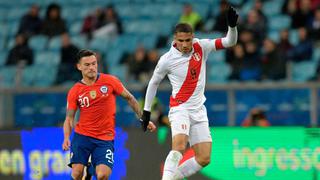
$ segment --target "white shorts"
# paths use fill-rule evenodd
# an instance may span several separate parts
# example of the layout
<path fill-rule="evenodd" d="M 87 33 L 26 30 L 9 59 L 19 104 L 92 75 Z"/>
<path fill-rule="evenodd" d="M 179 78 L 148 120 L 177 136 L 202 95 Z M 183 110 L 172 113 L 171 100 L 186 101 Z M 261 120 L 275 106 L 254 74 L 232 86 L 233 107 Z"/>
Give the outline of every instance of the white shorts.
<path fill-rule="evenodd" d="M 208 122 L 207 113 L 205 106 L 204 105 L 197 109 L 185 109 L 178 107 L 174 107 L 170 109 L 169 114 L 169 120 L 171 124 L 172 137 L 173 137 L 178 134 L 184 134 L 188 136 L 189 136 L 189 140 L 190 146 L 203 142 L 212 142 L 212 140 Z"/>

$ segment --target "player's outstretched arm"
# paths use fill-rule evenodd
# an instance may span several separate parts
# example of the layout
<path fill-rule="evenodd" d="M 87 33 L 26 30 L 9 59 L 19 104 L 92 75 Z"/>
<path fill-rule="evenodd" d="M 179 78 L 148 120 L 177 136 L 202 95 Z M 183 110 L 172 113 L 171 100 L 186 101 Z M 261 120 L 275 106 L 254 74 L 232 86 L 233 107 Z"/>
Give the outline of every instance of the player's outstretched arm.
<path fill-rule="evenodd" d="M 151 132 L 155 130 L 156 128 L 156 126 L 150 120 L 150 118 L 149 117 L 149 121 L 144 121 L 143 118 L 145 116 L 142 112 L 140 108 L 140 106 L 138 102 L 134 96 L 126 89 L 124 87 L 124 90 L 120 95 L 127 100 L 128 103 L 133 110 L 135 112 L 139 119 L 142 127 L 143 129 L 143 131 L 150 130 Z"/>
<path fill-rule="evenodd" d="M 63 126 L 64 138 L 62 146 L 63 150 L 69 150 L 71 144 L 70 141 L 70 137 L 72 130 L 73 124 L 74 122 L 75 110 L 67 110 L 66 115 L 66 116 Z"/>
<path fill-rule="evenodd" d="M 226 37 L 222 38 L 221 40 L 222 46 L 219 46 L 215 48 L 220 49 L 231 47 L 234 46 L 237 42 L 238 35 L 237 28 L 238 14 L 234 8 L 230 6 L 227 13 L 226 17 L 228 26 L 228 31 Z"/>

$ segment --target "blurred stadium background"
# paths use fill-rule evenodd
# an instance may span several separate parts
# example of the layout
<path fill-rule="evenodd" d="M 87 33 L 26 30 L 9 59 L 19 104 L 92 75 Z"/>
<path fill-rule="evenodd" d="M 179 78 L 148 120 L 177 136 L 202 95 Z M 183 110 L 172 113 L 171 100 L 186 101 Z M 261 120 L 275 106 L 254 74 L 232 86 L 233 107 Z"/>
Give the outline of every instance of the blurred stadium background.
<path fill-rule="evenodd" d="M 156 59 L 170 48 L 172 28 L 179 21 L 186 3 L 190 3 L 194 11 L 199 14 L 202 20 L 195 34 L 200 38 L 216 38 L 224 35 L 223 26 L 219 20 L 223 1 L 216 0 L 61 0 L 0 0 L 0 166 L 0 179 L 69 179 L 70 170 L 67 166 L 69 154 L 61 150 L 63 135 L 61 127 L 65 117 L 66 93 L 79 76 L 72 64 L 73 60 L 63 55 L 64 42 L 71 43 L 78 48 L 88 48 L 97 51 L 100 57 L 100 71 L 117 75 L 138 99 L 142 100 L 143 92 L 154 66 L 151 55 L 143 58 L 142 63 L 135 59 L 141 51 L 145 55 L 155 51 Z M 212 53 L 207 64 L 207 79 L 206 104 L 213 137 L 212 163 L 189 180 L 210 180 L 258 179 L 269 180 L 288 179 L 313 180 L 320 179 L 320 134 L 319 127 L 320 101 L 320 70 L 319 66 L 320 54 L 320 0 L 228 0 L 240 12 L 239 27 L 239 42 L 237 47 Z M 124 100 L 117 99 L 117 129 L 115 166 L 111 179 L 145 180 L 160 179 L 163 163 L 171 145 L 169 128 L 161 125 L 156 133 L 142 133 L 134 115 Z M 89 24 L 106 17 L 105 8 L 111 5 L 117 14 L 121 29 L 108 34 L 96 35 L 97 26 L 85 28 L 85 21 L 92 18 Z M 241 127 L 243 121 L 252 107 L 263 108 L 272 127 Z M 158 93 L 159 101 L 162 105 L 164 113 L 168 113 L 168 102 L 171 89 L 166 79 L 162 84 Z M 60 9 L 62 21 L 53 24 L 45 18 L 47 9 L 54 2 Z M 38 20 L 25 16 L 34 5 L 39 9 Z M 18 35 L 24 35 L 26 49 L 18 47 Z M 192 156 L 192 151 L 188 150 L 185 155 L 185 159 Z M 301 39 L 303 28 L 307 33 L 307 38 Z M 102 26 L 108 24 L 108 20 L 102 19 Z M 281 32 L 287 32 L 287 39 L 282 37 Z M 275 47 L 267 43 L 266 39 L 271 40 Z M 22 22 L 34 22 L 26 25 Z M 271 55 L 276 51 L 277 56 Z"/>

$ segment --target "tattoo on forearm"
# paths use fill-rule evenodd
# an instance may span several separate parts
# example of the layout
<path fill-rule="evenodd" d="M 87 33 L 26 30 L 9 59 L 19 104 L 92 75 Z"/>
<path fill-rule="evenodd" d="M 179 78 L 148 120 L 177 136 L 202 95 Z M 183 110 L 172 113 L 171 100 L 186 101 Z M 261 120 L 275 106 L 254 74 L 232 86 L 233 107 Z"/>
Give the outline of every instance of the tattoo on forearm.
<path fill-rule="evenodd" d="M 140 108 L 140 106 L 138 102 L 135 98 L 129 91 L 125 90 L 121 95 L 125 98 L 132 109 L 137 115 L 140 118 L 142 116 L 142 112 Z"/>
<path fill-rule="evenodd" d="M 70 118 L 73 118 L 75 113 L 75 111 L 73 110 L 67 110 L 66 116 Z"/>
<path fill-rule="evenodd" d="M 139 104 L 136 99 L 132 96 L 129 101 L 129 103 L 132 108 L 138 116 L 139 117 L 141 117 L 142 113 L 141 112 Z"/>

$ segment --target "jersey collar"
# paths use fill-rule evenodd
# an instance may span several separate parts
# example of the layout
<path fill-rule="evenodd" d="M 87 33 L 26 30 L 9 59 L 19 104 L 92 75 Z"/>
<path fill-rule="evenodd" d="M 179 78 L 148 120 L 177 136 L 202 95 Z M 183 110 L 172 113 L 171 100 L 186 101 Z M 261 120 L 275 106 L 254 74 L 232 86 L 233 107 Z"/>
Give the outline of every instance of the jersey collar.
<path fill-rule="evenodd" d="M 97 82 L 98 81 L 100 77 L 100 73 L 97 73 L 97 77 L 95 82 Z M 82 80 L 79 80 L 78 82 L 84 85 L 88 85 L 84 83 L 83 84 Z"/>

